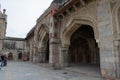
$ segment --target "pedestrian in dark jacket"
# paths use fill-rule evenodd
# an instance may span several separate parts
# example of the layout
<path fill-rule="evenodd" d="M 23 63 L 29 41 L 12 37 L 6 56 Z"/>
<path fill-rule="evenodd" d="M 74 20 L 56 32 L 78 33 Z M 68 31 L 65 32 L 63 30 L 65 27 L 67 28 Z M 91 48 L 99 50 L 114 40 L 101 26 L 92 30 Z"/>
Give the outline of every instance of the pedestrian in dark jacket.
<path fill-rule="evenodd" d="M 1 55 L 1 67 L 5 66 L 4 65 L 4 57 L 5 56 Z"/>
<path fill-rule="evenodd" d="M 7 65 L 7 59 L 6 55 L 1 55 L 1 67 L 3 67 Z"/>
<path fill-rule="evenodd" d="M 7 66 L 7 57 L 8 56 L 4 55 L 4 66 Z"/>
<path fill-rule="evenodd" d="M 1 69 L 1 56 L 0 58 L 0 71 Z"/>

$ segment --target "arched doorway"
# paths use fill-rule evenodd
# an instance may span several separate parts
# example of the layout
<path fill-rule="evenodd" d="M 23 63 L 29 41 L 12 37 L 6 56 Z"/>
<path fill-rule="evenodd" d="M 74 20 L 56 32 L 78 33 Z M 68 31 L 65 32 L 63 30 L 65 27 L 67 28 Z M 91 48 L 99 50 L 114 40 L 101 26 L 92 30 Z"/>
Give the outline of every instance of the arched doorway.
<path fill-rule="evenodd" d="M 38 32 L 35 34 L 37 34 L 36 38 L 37 42 L 36 40 L 37 44 L 36 42 L 38 49 L 37 53 L 38 51 L 38 62 L 43 63 L 48 63 L 49 61 L 49 28 L 44 24 L 40 25 L 40 27 L 38 28 Z"/>
<path fill-rule="evenodd" d="M 18 55 L 18 59 L 21 60 L 22 58 L 22 53 L 19 53 Z"/>
<path fill-rule="evenodd" d="M 11 52 L 9 53 L 8 54 L 8 60 L 13 60 L 13 53 Z"/>
<path fill-rule="evenodd" d="M 49 41 L 48 39 L 46 46 L 46 51 L 45 56 L 45 60 L 48 64 L 49 60 Z"/>
<path fill-rule="evenodd" d="M 39 62 L 42 63 L 49 63 L 49 34 L 46 33 L 46 34 L 42 36 L 41 41 L 39 43 L 39 47 L 40 47 L 38 56 L 39 58 Z"/>
<path fill-rule="evenodd" d="M 43 36 L 42 43 L 43 48 L 42 52 L 43 56 L 43 62 L 48 63 L 49 63 L 49 34 L 47 32 L 45 36 Z"/>
<path fill-rule="evenodd" d="M 100 68 L 100 61 L 99 50 L 98 45 L 95 39 L 94 35 L 94 31 L 92 27 L 88 25 L 83 25 L 81 26 L 73 33 L 72 34 L 70 40 L 70 44 L 68 52 L 68 62 L 69 66 L 73 67 L 76 66 L 84 69 L 83 74 L 86 70 L 90 69 L 90 71 L 96 75 L 97 74 L 93 72 L 97 70 L 97 72 Z"/>

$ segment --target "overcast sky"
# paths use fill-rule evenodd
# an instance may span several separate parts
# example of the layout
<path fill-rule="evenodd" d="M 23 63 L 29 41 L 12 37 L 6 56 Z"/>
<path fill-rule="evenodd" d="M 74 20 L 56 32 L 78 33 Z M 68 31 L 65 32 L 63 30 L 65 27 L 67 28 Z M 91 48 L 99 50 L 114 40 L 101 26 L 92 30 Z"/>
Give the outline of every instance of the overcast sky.
<path fill-rule="evenodd" d="M 2 11 L 4 9 L 6 9 L 6 13 L 8 17 L 7 18 L 7 27 L 6 36 L 13 37 L 18 37 L 25 38 L 26 36 L 26 35 L 36 23 L 37 18 L 50 6 L 50 3 L 54 0 L 0 0 L 1 7 Z"/>

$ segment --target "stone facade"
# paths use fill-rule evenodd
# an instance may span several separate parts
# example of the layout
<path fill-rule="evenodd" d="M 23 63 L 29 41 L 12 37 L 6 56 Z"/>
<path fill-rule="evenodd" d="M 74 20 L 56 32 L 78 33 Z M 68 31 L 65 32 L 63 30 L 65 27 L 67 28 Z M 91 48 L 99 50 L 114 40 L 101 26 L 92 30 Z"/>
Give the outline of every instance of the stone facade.
<path fill-rule="evenodd" d="M 52 67 L 57 68 L 63 68 L 69 66 L 69 64 L 73 62 L 76 63 L 82 63 L 99 64 L 102 76 L 102 77 L 106 78 L 110 80 L 115 80 L 120 78 L 120 26 L 120 0 L 60 0 L 54 0 L 51 4 L 49 8 L 38 18 L 33 32 L 31 32 L 35 34 L 30 38 L 28 40 L 34 48 L 29 49 L 29 52 L 34 52 L 34 54 L 37 55 L 30 58 L 36 57 L 36 62 L 48 62 Z M 70 57 L 70 56 L 74 56 L 75 57 Z M 27 36 L 28 37 L 31 35 Z"/>
<path fill-rule="evenodd" d="M 3 39 L 3 44 L 2 53 L 7 55 L 8 60 L 21 60 L 25 57 L 29 55 L 27 54 L 26 53 L 26 48 L 25 39 L 21 38 L 19 38 L 7 37 Z"/>
<path fill-rule="evenodd" d="M 6 37 L 5 35 L 6 35 L 7 21 L 7 15 L 5 14 L 6 10 L 4 8 L 3 13 L 0 8 L 0 55 L 5 54 L 6 54 L 9 60 L 21 60 L 25 57 L 29 55 L 26 53 L 26 44 L 25 39 L 21 38 Z"/>
<path fill-rule="evenodd" d="M 38 63 L 48 63 L 51 67 L 56 68 L 64 68 L 69 66 L 72 64 L 90 64 L 99 65 L 100 69 L 101 76 L 109 80 L 119 80 L 120 78 L 120 4 L 120 0 L 53 0 L 53 1 L 48 9 L 37 19 L 36 24 L 33 28 L 27 35 L 25 39 L 25 52 L 30 55 L 29 56 L 31 62 Z M 5 27 L 6 24 L 5 21 L 0 18 L 1 21 L 3 21 Z"/>
<path fill-rule="evenodd" d="M 1 10 L 0 8 L 0 55 L 2 50 L 3 44 L 2 45 L 3 41 L 2 39 L 5 38 L 6 31 L 7 21 L 7 15 L 5 14 L 6 10 L 4 8 L 3 13 Z"/>

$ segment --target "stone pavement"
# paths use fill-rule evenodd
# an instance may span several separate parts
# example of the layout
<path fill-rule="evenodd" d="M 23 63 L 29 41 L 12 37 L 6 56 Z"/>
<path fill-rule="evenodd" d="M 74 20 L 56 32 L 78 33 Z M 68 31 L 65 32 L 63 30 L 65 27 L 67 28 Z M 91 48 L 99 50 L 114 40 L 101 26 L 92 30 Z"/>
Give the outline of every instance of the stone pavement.
<path fill-rule="evenodd" d="M 80 74 L 72 72 L 65 70 L 53 70 L 46 68 L 41 67 L 37 65 L 35 65 L 29 62 L 8 62 L 8 65 L 6 67 L 2 68 L 2 70 L 0 72 L 0 80 L 104 80 L 99 78 L 100 77 L 92 77 L 88 75 L 82 74 Z"/>

